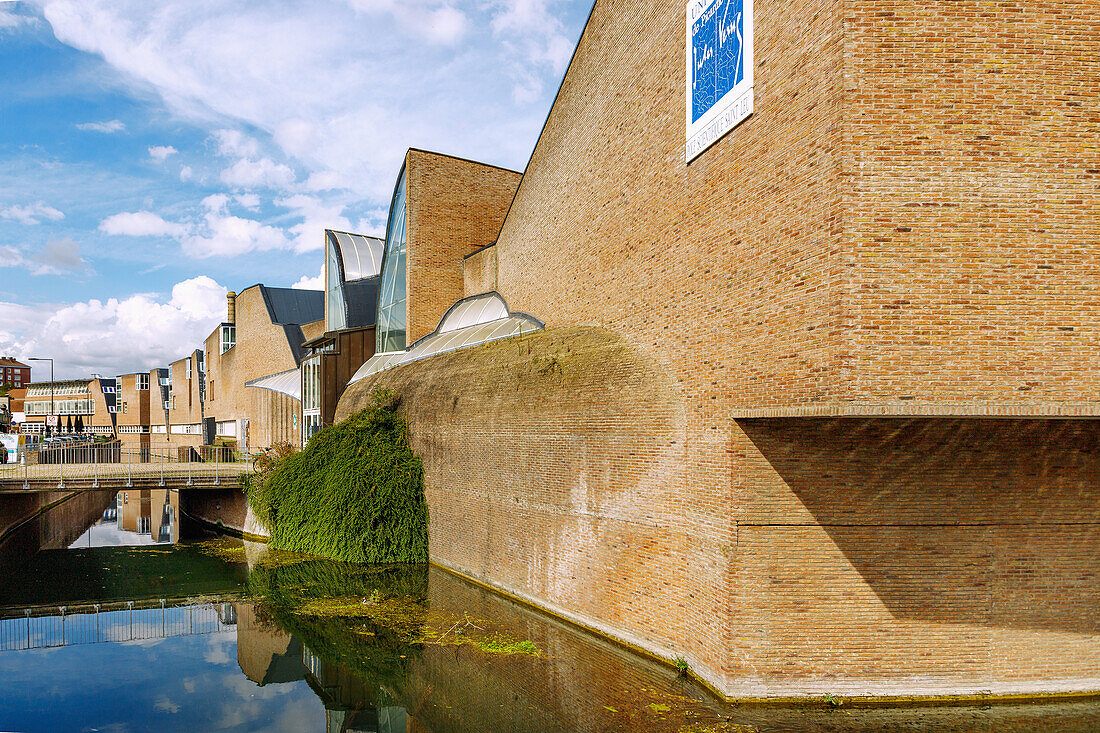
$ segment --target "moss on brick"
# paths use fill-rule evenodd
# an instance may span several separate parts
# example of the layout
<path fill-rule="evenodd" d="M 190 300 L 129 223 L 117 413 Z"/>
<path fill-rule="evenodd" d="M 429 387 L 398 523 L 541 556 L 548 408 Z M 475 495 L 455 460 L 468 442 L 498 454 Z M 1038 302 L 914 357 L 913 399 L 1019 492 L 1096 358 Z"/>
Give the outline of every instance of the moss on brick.
<path fill-rule="evenodd" d="M 428 559 L 428 510 L 424 495 L 422 463 L 410 448 L 405 420 L 398 414 L 392 393 L 374 392 L 370 405 L 340 424 L 326 428 L 312 438 L 303 452 L 286 456 L 263 482 L 250 487 L 247 495 L 253 512 L 270 532 L 273 547 L 349 562 L 392 563 L 426 563 Z"/>

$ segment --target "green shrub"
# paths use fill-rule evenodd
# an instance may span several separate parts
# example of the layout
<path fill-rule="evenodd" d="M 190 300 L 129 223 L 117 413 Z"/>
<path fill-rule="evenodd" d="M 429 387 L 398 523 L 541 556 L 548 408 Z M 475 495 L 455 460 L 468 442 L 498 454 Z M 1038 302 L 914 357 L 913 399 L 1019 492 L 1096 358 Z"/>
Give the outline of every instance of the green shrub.
<path fill-rule="evenodd" d="M 248 488 L 248 501 L 256 517 L 269 529 L 273 547 L 349 562 L 392 563 L 426 563 L 428 559 L 428 511 L 424 495 L 422 463 L 409 448 L 406 423 L 396 410 L 396 400 L 391 392 L 377 391 L 373 396 L 373 405 L 335 426 L 328 427 L 313 436 L 303 451 L 280 457 L 263 481 L 253 480 Z"/>

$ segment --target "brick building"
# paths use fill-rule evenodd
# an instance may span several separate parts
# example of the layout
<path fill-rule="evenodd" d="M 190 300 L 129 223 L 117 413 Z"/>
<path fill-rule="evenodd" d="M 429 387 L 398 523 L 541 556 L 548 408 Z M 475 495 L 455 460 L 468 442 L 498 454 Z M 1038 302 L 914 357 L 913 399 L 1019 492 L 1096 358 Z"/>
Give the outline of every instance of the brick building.
<path fill-rule="evenodd" d="M 457 295 L 429 273 L 453 271 L 464 296 L 496 289 L 509 305 L 545 321 L 546 330 L 374 372 L 347 388 L 337 420 L 362 406 L 375 385 L 398 388 L 425 471 L 433 560 L 668 659 L 681 656 L 700 677 L 730 697 L 1012 695 L 1097 692 L 1100 675 L 1100 290 L 1100 212 L 1095 145 L 1100 123 L 1090 109 L 1100 83 L 1089 49 L 1100 43 L 1091 3 L 1074 0 L 1029 9 L 948 2 L 748 2 L 748 67 L 733 129 L 697 144 L 696 79 L 684 73 L 714 55 L 685 43 L 718 3 L 700 2 L 691 25 L 680 3 L 597 0 L 501 229 L 414 269 L 413 231 L 430 231 L 452 193 L 438 189 L 439 214 L 413 215 L 415 153 L 406 160 L 408 245 L 407 304 L 387 295 L 387 264 L 402 240 L 391 217 L 379 310 L 379 344 L 395 351 L 428 333 Z"/>
<path fill-rule="evenodd" d="M 298 382 L 297 371 L 305 352 L 302 344 L 318 337 L 325 332 L 323 292 L 254 285 L 238 294 L 229 293 L 227 320 L 207 338 L 204 345 L 205 391 L 204 416 L 215 420 L 218 435 L 233 440 L 241 447 L 260 448 L 281 441 L 300 444 L 302 435 L 300 398 L 276 390 L 248 388 L 249 382 L 279 374 L 294 372 L 294 382 Z M 190 400 L 188 420 L 197 425 L 196 401 Z M 194 438 L 196 446 L 201 440 L 201 429 Z"/>
<path fill-rule="evenodd" d="M 521 176 L 517 172 L 436 153 L 414 149 L 408 151 L 396 184 L 387 225 L 386 250 L 383 260 L 378 308 L 377 353 L 399 352 L 434 330 L 445 312 L 464 295 L 463 257 L 491 243 L 499 230 Z"/>
<path fill-rule="evenodd" d="M 6 386 L 16 388 L 26 387 L 30 382 L 30 377 L 31 367 L 11 357 L 0 357 L 0 387 Z"/>

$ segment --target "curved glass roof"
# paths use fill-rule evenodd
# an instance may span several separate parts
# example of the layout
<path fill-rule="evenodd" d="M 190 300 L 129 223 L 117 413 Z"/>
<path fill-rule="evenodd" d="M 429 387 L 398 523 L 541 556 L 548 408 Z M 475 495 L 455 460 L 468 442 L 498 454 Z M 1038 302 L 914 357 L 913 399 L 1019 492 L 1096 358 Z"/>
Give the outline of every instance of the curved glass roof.
<path fill-rule="evenodd" d="M 487 293 L 461 300 L 450 308 L 441 321 L 436 332 L 448 332 L 471 325 L 483 323 L 502 318 L 507 318 L 509 314 L 507 306 L 503 299 L 497 293 Z"/>
<path fill-rule="evenodd" d="M 504 300 L 496 293 L 488 293 L 463 299 L 450 308 L 444 316 L 435 332 L 419 340 L 403 352 L 377 354 L 362 365 L 349 382 L 354 383 L 384 370 L 444 353 L 541 330 L 544 326 L 540 321 L 526 314 L 510 312 Z"/>
<path fill-rule="evenodd" d="M 288 371 L 245 382 L 245 386 L 261 389 L 265 389 L 287 395 L 297 400 L 301 401 L 301 377 L 298 369 L 288 370 Z"/>
<path fill-rule="evenodd" d="M 347 282 L 376 276 L 380 273 L 385 244 L 383 240 L 373 237 L 330 230 L 326 230 L 327 236 L 335 242 L 338 249 L 343 269 L 343 280 Z"/>

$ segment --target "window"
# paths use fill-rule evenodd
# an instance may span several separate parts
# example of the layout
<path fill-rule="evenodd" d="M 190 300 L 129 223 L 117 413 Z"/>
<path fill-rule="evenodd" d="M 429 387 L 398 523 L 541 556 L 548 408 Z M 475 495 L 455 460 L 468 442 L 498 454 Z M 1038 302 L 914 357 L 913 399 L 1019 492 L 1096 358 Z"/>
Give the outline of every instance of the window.
<path fill-rule="evenodd" d="M 326 329 L 330 331 L 341 330 L 347 328 L 347 316 L 341 277 L 341 267 L 338 250 L 335 243 L 330 236 L 326 236 L 326 281 L 327 315 Z"/>
<path fill-rule="evenodd" d="M 303 412 L 307 414 L 314 412 L 319 413 L 320 407 L 321 374 L 320 365 L 320 357 L 315 357 L 302 362 L 302 404 Z"/>
<path fill-rule="evenodd" d="M 124 401 L 122 404 L 122 411 L 125 415 L 128 411 L 128 403 Z"/>
<path fill-rule="evenodd" d="M 382 270 L 377 322 L 377 339 L 376 352 L 381 353 L 403 351 L 406 347 L 407 316 L 406 233 L 406 175 L 403 169 L 390 208 L 390 215 L 387 232 L 386 247 Z"/>
<path fill-rule="evenodd" d="M 221 353 L 224 353 L 235 346 L 236 340 L 235 325 L 221 325 Z"/>
<path fill-rule="evenodd" d="M 149 390 L 149 374 L 137 374 L 136 377 L 136 390 Z"/>
<path fill-rule="evenodd" d="M 192 360 L 190 357 L 186 359 L 186 378 L 191 381 L 192 378 Z"/>

